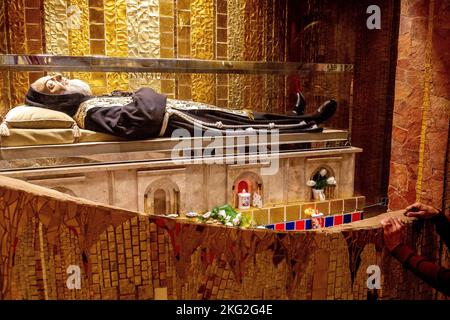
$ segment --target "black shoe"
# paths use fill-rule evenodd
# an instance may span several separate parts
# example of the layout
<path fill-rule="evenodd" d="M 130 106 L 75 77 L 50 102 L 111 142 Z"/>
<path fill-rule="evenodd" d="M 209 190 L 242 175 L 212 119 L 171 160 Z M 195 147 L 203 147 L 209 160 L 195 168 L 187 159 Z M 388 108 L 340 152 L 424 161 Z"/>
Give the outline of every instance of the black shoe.
<path fill-rule="evenodd" d="M 306 105 L 306 101 L 304 96 L 301 92 L 297 92 L 295 95 L 296 101 L 293 108 L 293 114 L 296 115 L 303 115 L 305 111 Z"/>

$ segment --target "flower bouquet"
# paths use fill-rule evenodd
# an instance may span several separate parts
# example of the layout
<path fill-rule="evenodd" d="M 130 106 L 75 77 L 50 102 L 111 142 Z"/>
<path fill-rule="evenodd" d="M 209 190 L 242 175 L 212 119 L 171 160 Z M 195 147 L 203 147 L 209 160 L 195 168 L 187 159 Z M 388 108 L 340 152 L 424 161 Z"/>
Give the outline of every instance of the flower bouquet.
<path fill-rule="evenodd" d="M 190 218 L 195 218 L 198 222 L 207 223 L 212 223 L 223 224 L 229 226 L 250 227 L 252 224 L 251 219 L 247 216 L 241 213 L 236 211 L 234 208 L 227 204 L 215 207 L 210 211 L 203 214 L 198 214 L 194 212 L 190 212 L 185 215 Z"/>
<path fill-rule="evenodd" d="M 306 185 L 312 188 L 314 201 L 315 200 L 325 201 L 325 197 L 324 188 L 327 186 L 332 185 L 336 185 L 336 181 L 335 177 L 332 176 L 328 177 L 328 172 L 325 168 L 321 168 L 319 172 L 315 174 L 312 180 L 307 181 Z"/>

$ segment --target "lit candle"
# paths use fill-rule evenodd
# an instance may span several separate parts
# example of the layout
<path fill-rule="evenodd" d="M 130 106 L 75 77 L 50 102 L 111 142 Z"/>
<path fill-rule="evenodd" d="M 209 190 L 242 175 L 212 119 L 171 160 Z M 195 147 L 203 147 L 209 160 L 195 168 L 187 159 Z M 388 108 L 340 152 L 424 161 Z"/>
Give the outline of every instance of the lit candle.
<path fill-rule="evenodd" d="M 239 199 L 238 204 L 238 208 L 241 209 L 249 209 L 250 207 L 250 193 L 246 192 L 245 188 L 241 193 L 238 193 L 238 197 Z"/>

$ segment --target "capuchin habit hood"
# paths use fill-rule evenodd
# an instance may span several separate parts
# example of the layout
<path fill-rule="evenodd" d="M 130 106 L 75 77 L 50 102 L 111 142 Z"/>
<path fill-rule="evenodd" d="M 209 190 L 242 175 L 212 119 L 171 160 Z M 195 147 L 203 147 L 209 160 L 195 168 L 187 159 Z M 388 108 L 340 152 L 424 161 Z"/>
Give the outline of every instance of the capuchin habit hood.
<path fill-rule="evenodd" d="M 42 93 L 30 87 L 25 97 L 25 104 L 27 105 L 49 109 L 62 112 L 67 114 L 72 117 L 75 115 L 81 103 L 94 97 L 92 96 L 88 96 L 84 94 L 80 93 L 47 94 L 46 93 Z"/>

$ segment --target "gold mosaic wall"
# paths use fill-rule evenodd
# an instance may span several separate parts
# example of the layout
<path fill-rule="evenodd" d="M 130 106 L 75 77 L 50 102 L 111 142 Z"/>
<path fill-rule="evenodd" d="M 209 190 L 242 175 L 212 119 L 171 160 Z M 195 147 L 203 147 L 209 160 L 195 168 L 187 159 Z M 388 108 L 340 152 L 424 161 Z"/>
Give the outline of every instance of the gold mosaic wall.
<path fill-rule="evenodd" d="M 126 57 L 175 58 L 192 58 L 216 60 L 285 61 L 286 57 L 287 25 L 287 0 L 74 0 L 5 0 L 0 5 L 0 53 L 29 54 L 44 53 L 58 55 L 100 55 Z M 90 83 L 96 95 L 115 90 L 134 90 L 143 86 L 149 86 L 173 98 L 190 99 L 219 105 L 223 107 L 248 108 L 263 111 L 284 111 L 286 80 L 284 76 L 258 75 L 127 73 L 78 73 L 72 72 L 65 75 L 84 79 Z M 0 103 L 0 115 L 4 115 L 10 107 L 23 103 L 23 97 L 30 83 L 43 74 L 38 72 L 30 73 L 15 72 L 9 75 L 2 73 L 0 77 L 1 94 Z"/>

